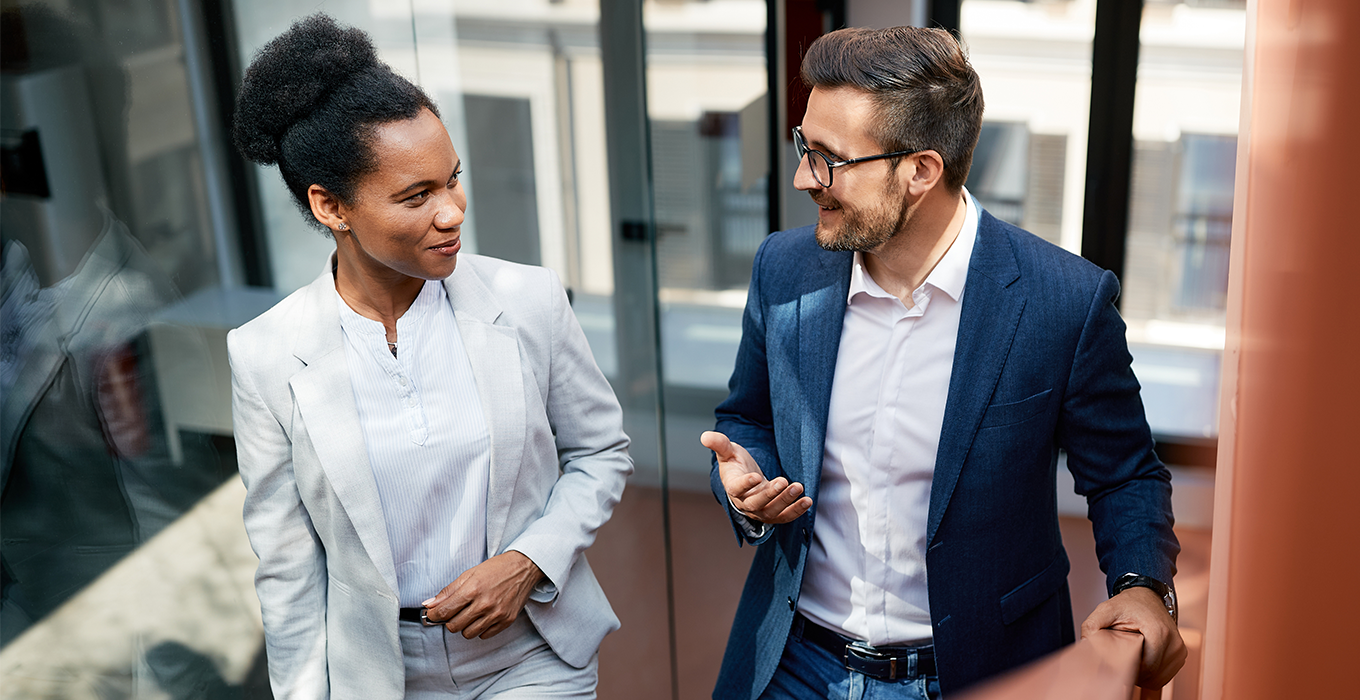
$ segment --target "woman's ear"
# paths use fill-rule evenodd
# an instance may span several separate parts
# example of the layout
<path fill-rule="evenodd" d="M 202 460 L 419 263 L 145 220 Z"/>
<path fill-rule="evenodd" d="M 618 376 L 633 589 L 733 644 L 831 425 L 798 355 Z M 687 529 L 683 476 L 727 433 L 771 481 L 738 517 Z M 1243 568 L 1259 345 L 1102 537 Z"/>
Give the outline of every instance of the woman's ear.
<path fill-rule="evenodd" d="M 342 209 L 342 204 L 338 198 L 319 185 L 313 184 L 309 186 L 307 193 L 310 208 L 315 218 L 334 233 L 346 229 Z"/>

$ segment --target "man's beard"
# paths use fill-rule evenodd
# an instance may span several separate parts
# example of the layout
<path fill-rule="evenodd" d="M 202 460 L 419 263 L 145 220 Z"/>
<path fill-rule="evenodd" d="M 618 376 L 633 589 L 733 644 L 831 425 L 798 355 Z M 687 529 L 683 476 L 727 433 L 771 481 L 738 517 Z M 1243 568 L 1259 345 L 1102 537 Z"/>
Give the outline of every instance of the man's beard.
<path fill-rule="evenodd" d="M 816 242 L 824 249 L 830 251 L 873 251 L 894 237 L 906 219 L 908 204 L 904 199 L 890 191 L 880 201 L 881 205 L 869 210 L 845 207 L 837 200 L 824 192 L 809 194 L 817 205 L 839 208 L 842 213 L 841 224 L 833 230 L 818 222 L 815 231 Z"/>

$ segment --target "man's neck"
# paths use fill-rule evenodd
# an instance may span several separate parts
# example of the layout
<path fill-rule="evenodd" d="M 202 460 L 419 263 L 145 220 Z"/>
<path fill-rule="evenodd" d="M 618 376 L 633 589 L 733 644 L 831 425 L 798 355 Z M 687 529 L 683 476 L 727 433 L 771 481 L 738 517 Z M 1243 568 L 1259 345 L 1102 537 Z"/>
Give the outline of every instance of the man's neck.
<path fill-rule="evenodd" d="M 898 298 L 909 308 L 913 307 L 912 293 L 922 285 L 956 239 L 964 223 L 967 207 L 962 191 L 935 198 L 923 198 L 910 213 L 902 229 L 881 247 L 864 253 L 863 260 L 867 271 L 879 287 Z"/>

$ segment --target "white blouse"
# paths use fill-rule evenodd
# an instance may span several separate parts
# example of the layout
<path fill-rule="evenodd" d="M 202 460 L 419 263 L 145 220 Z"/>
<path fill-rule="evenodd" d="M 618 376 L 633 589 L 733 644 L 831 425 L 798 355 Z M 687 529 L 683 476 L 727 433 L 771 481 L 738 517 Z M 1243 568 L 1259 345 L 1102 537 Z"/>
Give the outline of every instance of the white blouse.
<path fill-rule="evenodd" d="M 397 355 L 390 353 L 383 324 L 357 314 L 336 293 L 351 383 L 368 457 L 376 481 L 398 580 L 400 606 L 418 607 L 468 569 L 486 560 L 486 507 L 490 465 L 490 436 L 469 360 L 464 349 L 453 310 L 441 281 L 427 281 L 413 304 L 397 322 Z"/>

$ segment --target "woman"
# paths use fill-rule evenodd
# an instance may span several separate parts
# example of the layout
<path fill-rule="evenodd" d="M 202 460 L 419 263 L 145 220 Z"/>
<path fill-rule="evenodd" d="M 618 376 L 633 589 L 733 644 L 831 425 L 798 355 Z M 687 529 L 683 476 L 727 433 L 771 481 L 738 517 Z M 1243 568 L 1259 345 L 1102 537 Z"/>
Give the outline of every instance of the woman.
<path fill-rule="evenodd" d="M 263 615 L 271 683 L 276 697 L 594 697 L 598 643 L 619 624 L 582 554 L 618 500 L 631 467 L 618 404 L 592 358 L 557 277 L 548 270 L 458 253 L 466 199 L 460 183 L 461 162 L 430 98 L 378 60 L 368 36 L 318 14 L 300 22 L 262 49 L 244 76 L 234 126 L 237 147 L 250 161 L 275 164 L 306 217 L 331 234 L 337 247 L 318 279 L 228 336 L 240 472 L 247 488 L 245 524 L 260 562 L 256 582 Z"/>

